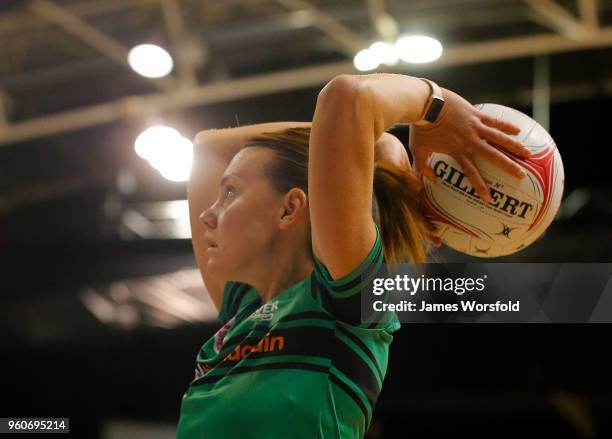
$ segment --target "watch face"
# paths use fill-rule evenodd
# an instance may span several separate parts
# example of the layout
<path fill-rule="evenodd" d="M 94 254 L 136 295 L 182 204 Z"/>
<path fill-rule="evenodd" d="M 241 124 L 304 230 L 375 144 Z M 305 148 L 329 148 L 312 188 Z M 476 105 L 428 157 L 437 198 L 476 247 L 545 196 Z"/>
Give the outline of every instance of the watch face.
<path fill-rule="evenodd" d="M 426 120 L 429 122 L 435 122 L 445 102 L 444 100 L 434 96 L 432 100 L 431 104 L 424 118 Z"/>

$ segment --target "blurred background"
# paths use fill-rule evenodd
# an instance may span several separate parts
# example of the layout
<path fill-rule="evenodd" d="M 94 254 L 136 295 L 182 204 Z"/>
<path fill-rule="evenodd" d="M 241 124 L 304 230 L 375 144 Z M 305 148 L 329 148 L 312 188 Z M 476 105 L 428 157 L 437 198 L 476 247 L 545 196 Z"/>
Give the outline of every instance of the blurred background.
<path fill-rule="evenodd" d="M 72 436 L 92 438 L 174 438 L 181 397 L 192 377 L 196 352 L 219 327 L 196 265 L 190 239 L 186 192 L 193 136 L 200 130 L 282 120 L 311 121 L 318 92 L 335 74 L 389 72 L 426 77 L 476 103 L 492 102 L 510 106 L 530 115 L 551 132 L 563 157 L 566 179 L 563 205 L 550 229 L 531 247 L 498 261 L 533 262 L 612 262 L 612 202 L 609 160 L 612 93 L 612 0 L 5 0 L 0 3 L 0 337 L 2 345 L 1 416 L 70 416 Z M 475 437 L 612 437 L 612 388 L 609 325 L 403 325 L 393 341 L 390 366 L 368 438 L 436 437 L 451 434 Z M 443 248 L 435 255 L 442 261 L 470 261 L 467 257 Z M 410 132 L 403 126 L 392 131 L 406 144 Z"/>

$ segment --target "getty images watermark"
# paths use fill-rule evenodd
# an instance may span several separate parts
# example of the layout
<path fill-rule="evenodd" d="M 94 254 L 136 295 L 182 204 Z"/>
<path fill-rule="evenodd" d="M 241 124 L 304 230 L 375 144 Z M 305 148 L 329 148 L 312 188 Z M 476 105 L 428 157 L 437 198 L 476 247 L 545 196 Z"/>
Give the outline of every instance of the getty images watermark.
<path fill-rule="evenodd" d="M 409 322 L 534 322 L 612 322 L 612 263 L 437 263 L 420 265 L 400 264 L 381 264 L 368 270 L 361 278 L 361 323 L 384 323 L 392 321 Z"/>
<path fill-rule="evenodd" d="M 446 278 L 421 276 L 417 278 L 399 274 L 392 278 L 374 278 L 372 292 L 376 296 L 383 296 L 390 292 L 407 294 L 412 297 L 419 293 L 450 293 L 461 296 L 467 293 L 485 292 L 487 275 L 475 278 Z M 401 300 L 397 303 L 386 303 L 380 298 L 374 301 L 373 310 L 377 312 L 393 311 L 408 312 L 454 312 L 460 310 L 466 312 L 520 312 L 520 300 L 502 302 L 498 300 L 493 303 L 481 302 L 482 298 L 467 300 L 461 300 L 457 303 L 432 303 L 426 298 L 415 302 L 411 300 Z"/>

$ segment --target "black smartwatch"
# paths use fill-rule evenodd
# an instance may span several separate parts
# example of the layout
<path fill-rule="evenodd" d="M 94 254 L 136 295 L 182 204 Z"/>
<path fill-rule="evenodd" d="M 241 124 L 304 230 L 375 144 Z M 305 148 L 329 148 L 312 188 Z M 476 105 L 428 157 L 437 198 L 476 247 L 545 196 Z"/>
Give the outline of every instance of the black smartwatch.
<path fill-rule="evenodd" d="M 418 78 L 427 83 L 430 88 L 430 95 L 420 119 L 413 124 L 420 126 L 423 125 L 427 125 L 436 121 L 445 103 L 441 88 L 434 82 L 425 78 Z"/>

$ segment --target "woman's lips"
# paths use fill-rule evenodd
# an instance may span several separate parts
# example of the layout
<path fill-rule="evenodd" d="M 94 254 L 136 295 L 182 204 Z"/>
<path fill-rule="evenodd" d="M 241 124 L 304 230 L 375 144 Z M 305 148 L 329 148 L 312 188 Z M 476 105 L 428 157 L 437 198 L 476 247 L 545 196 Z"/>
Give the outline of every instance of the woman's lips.
<path fill-rule="evenodd" d="M 205 235 L 204 238 L 204 240 L 207 246 L 210 247 L 216 247 L 217 245 L 215 241 L 210 237 Z"/>

